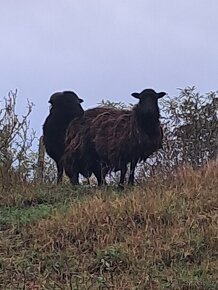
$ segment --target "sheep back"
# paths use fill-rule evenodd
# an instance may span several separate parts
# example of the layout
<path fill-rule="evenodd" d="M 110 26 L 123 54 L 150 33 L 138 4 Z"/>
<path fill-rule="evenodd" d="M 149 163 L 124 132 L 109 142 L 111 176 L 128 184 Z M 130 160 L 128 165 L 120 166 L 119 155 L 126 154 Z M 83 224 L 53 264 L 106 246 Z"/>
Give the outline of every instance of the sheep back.
<path fill-rule="evenodd" d="M 88 177 L 100 166 L 101 161 L 96 151 L 95 146 L 91 133 L 91 129 L 93 125 L 95 118 L 108 112 L 115 114 L 118 109 L 111 108 L 105 107 L 98 107 L 86 110 L 82 118 L 78 120 L 72 120 L 66 132 L 65 145 L 65 151 L 63 159 L 65 171 L 69 177 L 73 172 L 80 172 L 83 176 Z"/>
<path fill-rule="evenodd" d="M 146 158 L 162 146 L 162 131 L 159 123 L 158 125 L 156 133 L 151 137 L 143 131 L 143 133 L 138 125 L 137 127 L 135 116 L 131 111 L 117 111 L 116 113 L 106 112 L 98 116 L 93 120 L 91 130 L 91 137 L 93 140 L 96 151 L 102 161 L 104 161 L 112 169 L 116 171 L 122 169 L 125 165 L 133 160 L 137 161 Z"/>

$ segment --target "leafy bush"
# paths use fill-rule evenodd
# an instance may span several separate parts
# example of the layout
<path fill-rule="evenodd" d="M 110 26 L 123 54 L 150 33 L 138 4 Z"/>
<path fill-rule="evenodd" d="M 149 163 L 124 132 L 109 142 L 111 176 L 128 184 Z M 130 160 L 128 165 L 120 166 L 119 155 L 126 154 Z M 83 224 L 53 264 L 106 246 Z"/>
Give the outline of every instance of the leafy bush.
<path fill-rule="evenodd" d="M 202 95 L 198 92 L 196 92 L 195 87 L 188 87 L 180 91 L 179 97 L 169 98 L 162 99 L 160 104 L 162 115 L 162 122 L 164 130 L 164 149 L 156 153 L 154 159 L 148 161 L 152 167 L 153 172 L 157 171 L 167 174 L 179 166 L 185 164 L 191 165 L 194 169 L 199 167 L 208 161 L 217 157 L 218 153 L 218 96 L 216 92 L 210 92 L 206 95 Z"/>

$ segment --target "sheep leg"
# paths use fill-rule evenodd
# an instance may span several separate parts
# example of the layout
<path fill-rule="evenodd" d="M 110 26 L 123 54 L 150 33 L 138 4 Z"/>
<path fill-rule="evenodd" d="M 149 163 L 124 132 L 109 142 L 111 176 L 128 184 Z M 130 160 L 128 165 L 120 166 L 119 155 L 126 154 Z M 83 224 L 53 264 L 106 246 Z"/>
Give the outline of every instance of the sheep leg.
<path fill-rule="evenodd" d="M 126 166 L 122 168 L 121 171 L 120 179 L 119 184 L 120 187 L 123 187 L 126 173 L 127 171 L 127 166 Z"/>
<path fill-rule="evenodd" d="M 130 185 L 134 185 L 134 177 L 135 169 L 137 162 L 138 161 L 133 160 L 135 161 L 131 161 L 130 168 L 130 173 L 128 181 L 129 186 Z"/>
<path fill-rule="evenodd" d="M 107 185 L 107 183 L 105 179 L 106 175 L 107 174 L 109 169 L 108 168 L 106 165 L 102 170 L 101 174 L 102 178 L 102 183 L 103 185 Z"/>
<path fill-rule="evenodd" d="M 103 185 L 107 185 L 106 180 L 105 182 L 105 177 L 107 173 L 107 168 L 105 167 L 104 166 L 102 170 L 101 166 L 97 166 L 93 171 L 93 172 L 95 175 L 97 179 L 98 185 L 99 186 Z"/>
<path fill-rule="evenodd" d="M 73 172 L 75 173 L 71 176 L 70 177 L 70 181 L 72 185 L 79 185 L 79 173 L 77 172 Z"/>
<path fill-rule="evenodd" d="M 57 163 L 57 172 L 58 170 L 57 177 L 57 184 L 62 183 L 63 177 L 63 166 L 61 164 Z"/>

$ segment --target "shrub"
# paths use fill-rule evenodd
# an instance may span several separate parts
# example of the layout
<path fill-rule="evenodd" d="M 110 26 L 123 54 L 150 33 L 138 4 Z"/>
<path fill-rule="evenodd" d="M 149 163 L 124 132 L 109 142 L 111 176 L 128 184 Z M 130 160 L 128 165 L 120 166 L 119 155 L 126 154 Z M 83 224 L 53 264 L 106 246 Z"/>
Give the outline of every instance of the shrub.
<path fill-rule="evenodd" d="M 0 171 L 0 180 L 2 184 L 8 178 L 16 177 L 16 179 L 27 180 L 30 178 L 35 164 L 35 155 L 32 148 L 33 142 L 36 138 L 34 130 L 30 129 L 30 124 L 29 117 L 33 108 L 33 104 L 27 100 L 27 109 L 24 115 L 20 116 L 16 113 L 17 91 L 14 92 L 10 91 L 7 97 L 4 98 L 0 103 Z"/>

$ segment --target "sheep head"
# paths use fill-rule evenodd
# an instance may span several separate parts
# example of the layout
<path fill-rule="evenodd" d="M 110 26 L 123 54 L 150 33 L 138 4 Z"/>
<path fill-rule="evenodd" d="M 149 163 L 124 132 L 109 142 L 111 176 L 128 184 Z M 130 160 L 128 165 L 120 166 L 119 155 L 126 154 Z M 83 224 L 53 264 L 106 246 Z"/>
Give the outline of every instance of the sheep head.
<path fill-rule="evenodd" d="M 81 104 L 83 101 L 82 99 L 77 96 L 74 92 L 70 91 L 66 91 L 62 92 L 59 92 L 55 93 L 51 96 L 49 101 L 48 101 L 51 105 L 51 110 L 56 110 L 54 111 L 60 112 L 67 115 L 71 114 L 72 116 L 72 118 L 77 117 L 79 117 L 83 115 L 84 111 L 81 106 Z"/>
<path fill-rule="evenodd" d="M 140 100 L 151 98 L 156 99 L 158 99 L 163 97 L 167 94 L 164 92 L 160 92 L 158 93 L 156 92 L 152 89 L 146 89 L 141 92 L 142 93 L 138 93 L 136 92 L 132 93 L 132 96 Z"/>
<path fill-rule="evenodd" d="M 132 93 L 132 96 L 138 99 L 139 99 L 139 103 L 136 106 L 136 113 L 138 121 L 139 121 L 142 125 L 146 119 L 147 123 L 152 123 L 159 119 L 160 113 L 159 115 L 158 99 L 159 99 L 165 96 L 167 94 L 164 92 L 160 92 L 158 93 L 152 89 L 145 89 L 140 93 L 134 92 L 136 93 Z M 149 122 L 148 121 L 149 118 Z"/>

